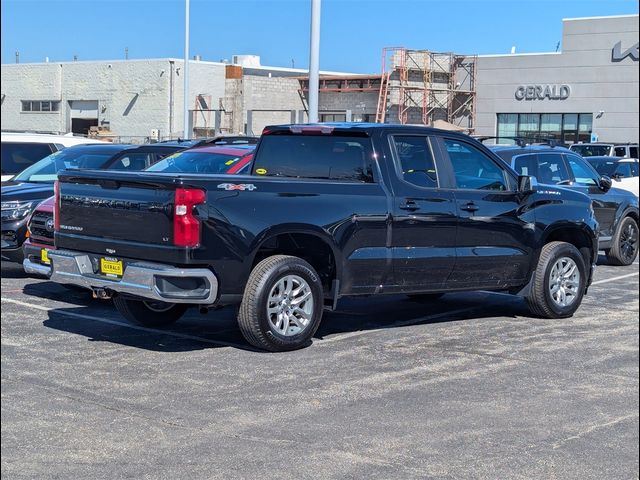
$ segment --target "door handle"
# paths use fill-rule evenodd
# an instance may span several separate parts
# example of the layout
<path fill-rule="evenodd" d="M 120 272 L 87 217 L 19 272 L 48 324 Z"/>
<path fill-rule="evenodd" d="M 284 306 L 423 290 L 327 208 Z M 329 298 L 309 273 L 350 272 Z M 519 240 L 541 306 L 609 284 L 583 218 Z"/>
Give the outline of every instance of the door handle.
<path fill-rule="evenodd" d="M 420 207 L 413 201 L 409 200 L 399 206 L 400 209 L 410 211 L 415 211 L 420 209 Z"/>
<path fill-rule="evenodd" d="M 471 202 L 469 202 L 464 206 L 460 207 L 462 211 L 463 210 L 469 212 L 474 212 L 478 210 L 479 208 L 475 203 Z"/>

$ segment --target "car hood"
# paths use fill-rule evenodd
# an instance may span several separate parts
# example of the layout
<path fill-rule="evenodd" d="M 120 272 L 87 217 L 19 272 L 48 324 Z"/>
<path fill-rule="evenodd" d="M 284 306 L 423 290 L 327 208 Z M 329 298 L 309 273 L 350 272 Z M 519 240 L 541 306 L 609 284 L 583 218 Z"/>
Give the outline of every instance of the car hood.
<path fill-rule="evenodd" d="M 3 182 L 1 190 L 1 202 L 12 201 L 19 201 L 42 200 L 51 196 L 54 192 L 53 184 L 35 183 L 11 182 Z"/>

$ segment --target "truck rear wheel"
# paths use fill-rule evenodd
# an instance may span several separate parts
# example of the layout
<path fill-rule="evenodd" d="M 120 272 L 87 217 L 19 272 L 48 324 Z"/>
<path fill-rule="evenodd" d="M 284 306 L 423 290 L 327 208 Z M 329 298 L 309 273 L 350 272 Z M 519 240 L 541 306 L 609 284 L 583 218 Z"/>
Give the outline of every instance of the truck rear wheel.
<path fill-rule="evenodd" d="M 584 293 L 587 276 L 583 258 L 575 246 L 568 243 L 555 241 L 544 245 L 533 277 L 530 295 L 526 298 L 532 313 L 543 318 L 562 318 L 572 316 L 581 304 Z"/>
<path fill-rule="evenodd" d="M 612 240 L 612 245 L 611 249 L 605 252 L 607 257 L 608 262 L 612 265 L 625 266 L 631 265 L 634 261 L 638 254 L 639 238 L 639 232 L 637 223 L 632 217 L 626 216 L 620 223 L 616 231 Z"/>
<path fill-rule="evenodd" d="M 156 301 L 145 301 L 130 299 L 120 296 L 115 296 L 113 299 L 114 304 L 119 313 L 128 320 L 147 327 L 160 327 L 169 325 L 180 319 L 189 306 L 182 304 L 175 304 Z"/>
<path fill-rule="evenodd" d="M 264 259 L 255 266 L 249 277 L 239 311 L 238 322 L 242 335 L 253 346 L 273 352 L 294 350 L 308 345 L 320 323 L 323 310 L 323 291 L 320 279 L 313 267 L 303 260 L 297 257 L 282 255 L 276 255 Z"/>

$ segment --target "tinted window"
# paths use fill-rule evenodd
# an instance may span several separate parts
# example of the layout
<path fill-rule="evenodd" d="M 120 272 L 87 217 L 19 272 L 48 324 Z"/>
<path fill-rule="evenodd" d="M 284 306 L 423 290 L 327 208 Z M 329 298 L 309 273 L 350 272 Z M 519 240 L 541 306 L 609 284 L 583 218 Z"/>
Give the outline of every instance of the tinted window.
<path fill-rule="evenodd" d="M 421 187 L 429 187 L 434 188 L 438 186 L 435 164 L 429 143 L 427 137 L 415 136 L 394 136 L 393 139 L 397 153 L 403 178 L 408 182 Z"/>
<path fill-rule="evenodd" d="M 178 152 L 167 157 L 147 169 L 147 171 L 178 173 L 189 173 L 216 174 L 225 173 L 245 155 L 238 156 L 193 150 L 188 151 Z"/>
<path fill-rule="evenodd" d="M 15 177 L 15 181 L 53 183 L 57 178 L 57 172 L 64 169 L 98 169 L 103 167 L 109 159 L 113 158 L 114 152 L 105 152 L 87 151 L 82 147 L 78 150 L 72 147 L 52 154 L 36 163 Z"/>
<path fill-rule="evenodd" d="M 634 177 L 637 176 L 639 176 L 639 165 L 637 161 L 632 164 L 632 173 Z"/>
<path fill-rule="evenodd" d="M 632 173 L 631 167 L 631 163 L 625 162 L 618 164 L 615 170 L 614 175 L 615 176 L 628 178 L 633 176 Z"/>
<path fill-rule="evenodd" d="M 1 145 L 1 171 L 3 175 L 15 174 L 22 171 L 39 160 L 51 154 L 53 150 L 49 144 L 41 143 L 33 143 L 3 142 Z"/>
<path fill-rule="evenodd" d="M 614 156 L 622 157 L 626 157 L 627 156 L 626 151 L 626 147 L 622 146 L 618 147 L 614 147 Z"/>
<path fill-rule="evenodd" d="M 575 152 L 584 157 L 597 156 L 609 156 L 610 146 L 606 145 L 599 145 L 581 144 L 576 145 L 571 145 L 570 149 Z"/>
<path fill-rule="evenodd" d="M 634 146 L 630 147 L 629 146 L 630 155 L 628 155 L 632 158 L 638 158 L 638 147 Z"/>
<path fill-rule="evenodd" d="M 537 155 L 533 154 L 529 154 L 527 155 L 523 155 L 517 156 L 513 163 L 513 167 L 516 172 L 520 175 L 526 175 L 537 176 L 536 161 Z M 510 162 L 508 159 L 507 161 L 509 164 Z"/>
<path fill-rule="evenodd" d="M 363 182 L 373 182 L 370 160 L 372 154 L 370 139 L 363 137 L 342 136 L 336 135 L 283 135 L 277 134 L 264 136 L 254 162 L 253 173 L 259 175 L 341 180 Z"/>
<path fill-rule="evenodd" d="M 127 154 L 121 157 L 109 164 L 108 169 L 113 170 L 118 170 L 139 171 L 144 169 L 152 163 L 152 157 L 155 155 L 151 153 L 130 153 L 132 154 Z"/>
<path fill-rule="evenodd" d="M 458 188 L 467 189 L 496 190 L 502 191 L 507 190 L 507 185 L 504 172 L 493 160 L 474 147 L 465 143 L 452 140 L 444 140 L 452 165 L 455 175 Z"/>
<path fill-rule="evenodd" d="M 613 160 L 605 161 L 599 160 L 597 161 L 591 161 L 589 162 L 596 170 L 600 175 L 606 175 L 612 177 L 616 170 L 617 163 Z"/>
<path fill-rule="evenodd" d="M 538 182 L 546 184 L 558 184 L 564 182 L 568 183 L 571 179 L 563 158 L 562 154 L 556 153 L 544 153 L 538 155 L 538 170 L 536 175 Z"/>
<path fill-rule="evenodd" d="M 593 186 L 599 184 L 596 180 L 597 172 L 593 171 L 586 163 L 585 161 L 580 158 L 573 155 L 567 155 L 568 162 L 571 169 L 575 178 L 575 183 L 582 185 Z"/>

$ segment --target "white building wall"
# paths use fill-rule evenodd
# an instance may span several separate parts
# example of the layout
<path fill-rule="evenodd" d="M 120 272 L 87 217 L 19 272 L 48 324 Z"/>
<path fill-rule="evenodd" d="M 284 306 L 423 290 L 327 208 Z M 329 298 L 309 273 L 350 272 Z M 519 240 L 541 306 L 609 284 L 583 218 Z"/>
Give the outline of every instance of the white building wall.
<path fill-rule="evenodd" d="M 71 132 L 70 102 L 78 100 L 89 101 L 98 101 L 98 124 L 108 126 L 113 134 L 128 141 L 149 137 L 151 129 L 159 129 L 161 136 L 171 136 L 169 123 L 172 109 L 174 136 L 183 135 L 183 61 L 167 59 L 154 60 L 140 60 L 2 65 L 2 95 L 1 120 L 3 129 Z M 219 63 L 190 61 L 189 109 L 194 109 L 196 94 L 202 94 L 212 98 L 213 108 L 218 108 L 220 98 L 224 96 L 224 65 Z M 21 112 L 21 100 L 61 100 L 59 112 Z M 173 74 L 173 109 L 170 108 L 170 87 Z"/>

